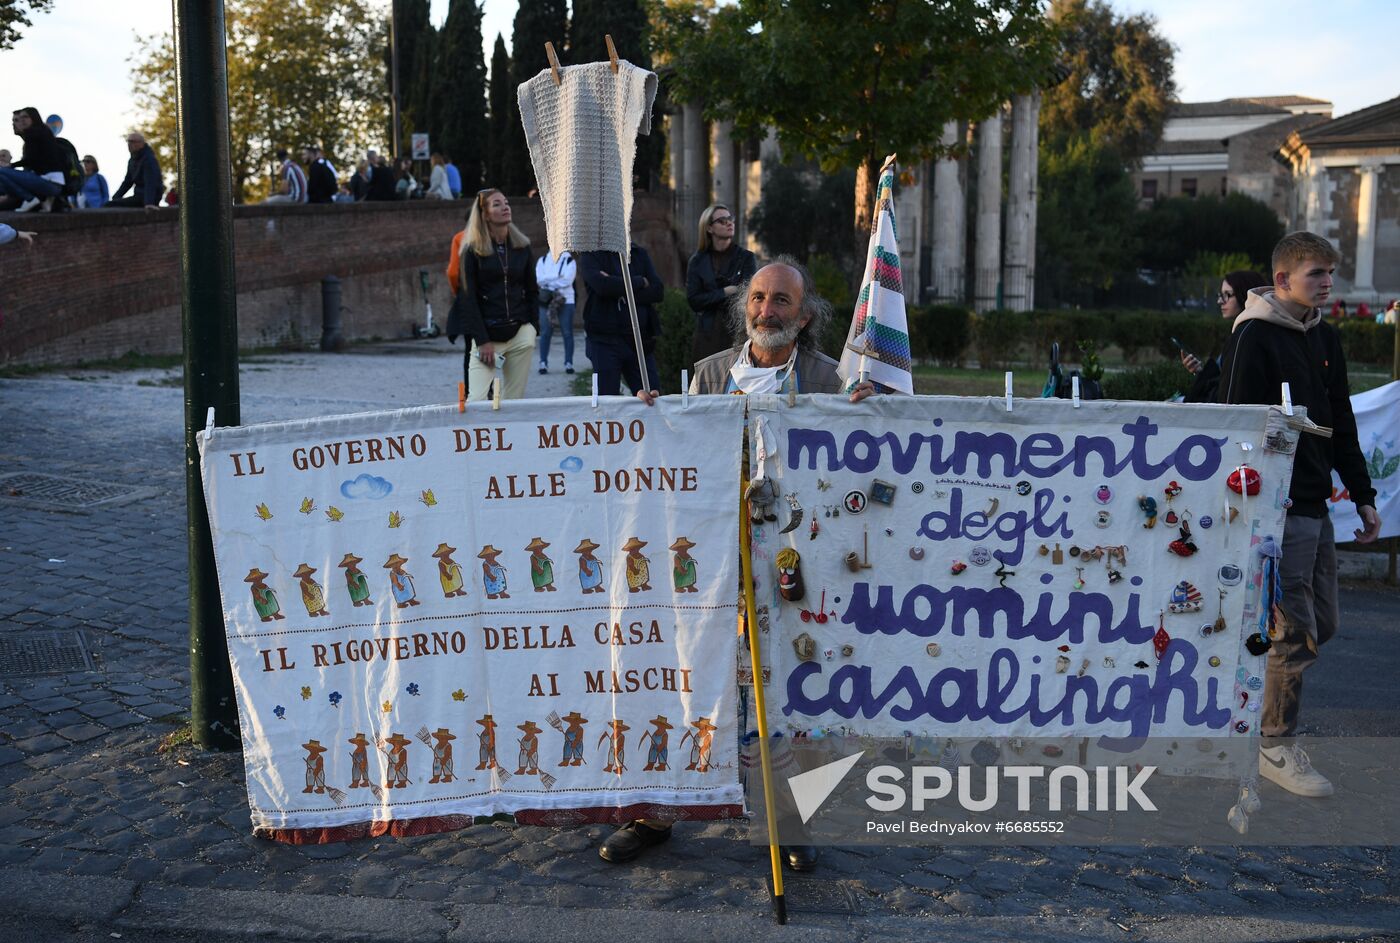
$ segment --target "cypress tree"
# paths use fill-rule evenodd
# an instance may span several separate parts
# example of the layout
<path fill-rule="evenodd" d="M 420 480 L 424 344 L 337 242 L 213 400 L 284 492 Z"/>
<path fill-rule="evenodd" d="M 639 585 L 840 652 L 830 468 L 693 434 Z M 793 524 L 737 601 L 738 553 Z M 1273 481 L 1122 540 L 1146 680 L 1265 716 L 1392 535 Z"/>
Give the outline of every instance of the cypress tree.
<path fill-rule="evenodd" d="M 652 69 L 649 24 L 644 0 L 575 0 L 569 31 L 568 63 L 577 64 L 608 60 L 605 35 L 611 35 L 619 57 L 641 68 Z M 633 183 L 649 190 L 659 178 L 659 171 L 665 150 L 665 142 L 659 121 L 654 121 L 650 136 L 638 136 Z"/>
<path fill-rule="evenodd" d="M 480 187 L 484 172 L 485 148 L 489 132 L 486 114 L 486 71 L 482 43 L 482 6 L 474 0 L 451 0 L 448 14 L 441 32 L 435 73 L 438 78 L 435 128 L 441 143 L 439 147 L 451 155 L 462 176 L 464 193 L 473 193 Z"/>
<path fill-rule="evenodd" d="M 551 41 L 560 55 L 565 56 L 568 9 L 566 0 L 521 0 L 513 24 L 511 114 L 506 149 L 503 156 L 506 186 L 511 194 L 525 194 L 535 187 L 536 182 L 520 118 L 515 88 L 549 66 L 544 44 Z"/>
<path fill-rule="evenodd" d="M 511 75 L 511 65 L 502 36 L 498 33 L 494 46 L 490 70 L 490 83 L 489 140 L 485 166 L 488 185 L 500 187 L 510 194 L 517 192 L 507 186 L 506 156 L 508 152 L 512 115 L 514 111 L 514 88 Z"/>
<path fill-rule="evenodd" d="M 642 0 L 575 0 L 569 39 L 569 62 L 575 64 L 607 60 L 605 35 L 610 33 L 620 57 L 640 67 L 650 69 L 651 61 L 647 13 Z"/>
<path fill-rule="evenodd" d="M 394 0 L 397 11 L 397 38 L 399 50 L 400 107 L 404 134 L 432 132 L 432 109 L 433 59 L 436 31 L 431 24 L 429 0 Z"/>

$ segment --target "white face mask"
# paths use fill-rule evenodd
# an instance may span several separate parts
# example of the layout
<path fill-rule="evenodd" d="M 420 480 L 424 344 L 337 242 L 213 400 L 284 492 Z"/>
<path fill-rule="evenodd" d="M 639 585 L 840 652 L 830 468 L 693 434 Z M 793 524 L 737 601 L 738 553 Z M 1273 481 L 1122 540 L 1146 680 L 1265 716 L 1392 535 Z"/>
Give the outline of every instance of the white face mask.
<path fill-rule="evenodd" d="M 730 369 L 730 375 L 737 387 L 745 394 L 762 394 L 779 392 L 785 379 L 790 376 L 795 366 L 797 351 L 796 345 L 787 363 L 781 367 L 754 367 L 750 359 L 750 342 L 746 342 L 739 357 Z"/>

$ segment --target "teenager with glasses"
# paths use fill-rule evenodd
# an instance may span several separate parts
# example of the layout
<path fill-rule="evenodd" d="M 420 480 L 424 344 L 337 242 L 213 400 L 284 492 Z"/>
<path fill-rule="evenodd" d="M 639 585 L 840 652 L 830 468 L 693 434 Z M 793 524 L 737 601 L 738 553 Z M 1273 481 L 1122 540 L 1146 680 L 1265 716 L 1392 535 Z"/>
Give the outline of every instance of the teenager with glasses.
<path fill-rule="evenodd" d="M 727 314 L 731 296 L 757 272 L 757 260 L 753 253 L 735 243 L 736 220 L 731 210 L 723 204 L 710 205 L 701 215 L 699 222 L 699 249 L 688 261 L 686 285 L 687 301 L 698 318 L 692 343 L 691 362 L 696 363 L 714 354 L 731 349 L 733 345 Z"/>
<path fill-rule="evenodd" d="M 1222 281 L 1217 299 L 1222 318 L 1232 321 L 1242 312 L 1250 290 L 1269 286 L 1269 279 L 1257 272 L 1246 270 L 1229 272 Z M 1184 401 L 1194 403 L 1214 403 L 1220 379 L 1220 355 L 1210 358 L 1204 362 L 1186 350 L 1182 350 L 1180 356 L 1183 366 L 1195 376 L 1195 380 L 1185 396 Z"/>

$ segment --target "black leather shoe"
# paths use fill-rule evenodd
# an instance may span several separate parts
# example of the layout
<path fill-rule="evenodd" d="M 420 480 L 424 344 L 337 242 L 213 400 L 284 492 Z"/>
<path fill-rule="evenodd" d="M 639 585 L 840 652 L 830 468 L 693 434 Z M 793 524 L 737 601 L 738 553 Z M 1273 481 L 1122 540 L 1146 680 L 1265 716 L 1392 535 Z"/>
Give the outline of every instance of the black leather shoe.
<path fill-rule="evenodd" d="M 622 826 L 605 840 L 599 851 L 600 857 L 612 863 L 623 863 L 633 860 L 645 849 L 665 842 L 670 838 L 672 829 L 669 825 L 664 828 L 656 828 L 639 821 L 632 821 Z"/>
<path fill-rule="evenodd" d="M 813 846 L 785 846 L 782 850 L 789 868 L 795 872 L 807 872 L 815 870 L 819 859 L 819 850 Z"/>

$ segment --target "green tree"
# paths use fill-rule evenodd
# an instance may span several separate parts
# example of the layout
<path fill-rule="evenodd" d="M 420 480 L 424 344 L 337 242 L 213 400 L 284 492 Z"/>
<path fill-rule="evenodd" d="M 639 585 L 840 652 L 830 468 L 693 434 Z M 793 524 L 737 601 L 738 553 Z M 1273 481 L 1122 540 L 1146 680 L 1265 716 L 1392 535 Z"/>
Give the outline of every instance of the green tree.
<path fill-rule="evenodd" d="M 568 21 L 567 0 L 521 0 L 513 24 L 509 103 L 509 135 L 505 140 L 503 187 L 513 194 L 524 194 L 537 186 L 519 112 L 516 88 L 548 66 L 545 43 L 552 42 L 559 55 L 564 55 Z"/>
<path fill-rule="evenodd" d="M 399 66 L 399 98 L 402 132 L 406 137 L 413 133 L 428 133 L 435 138 L 435 130 L 433 126 L 435 77 L 434 66 L 436 32 L 430 21 L 430 6 L 428 0 L 394 0 Z"/>
<path fill-rule="evenodd" d="M 765 165 L 762 200 L 749 214 L 748 225 L 769 256 L 789 254 L 806 264 L 814 253 L 838 254 L 837 262 L 846 272 L 852 268 L 854 260 L 846 251 L 853 222 L 849 196 L 855 183 L 855 172 L 848 168 L 829 174 L 822 174 L 814 165 L 800 166 L 771 161 Z"/>
<path fill-rule="evenodd" d="M 230 0 L 225 7 L 232 171 L 236 198 L 246 202 L 266 196 L 275 170 L 274 151 L 279 147 L 295 148 L 305 143 L 319 143 L 332 160 L 345 164 L 379 136 L 386 121 L 388 93 L 383 72 L 377 67 L 386 38 L 385 21 L 366 0 L 306 0 L 294 6 L 274 0 Z M 174 170 L 177 127 L 173 39 L 170 34 L 145 41 L 132 59 L 133 95 L 142 126 L 168 175 Z"/>
<path fill-rule="evenodd" d="M 1173 49 L 1149 14 L 1120 16 L 1102 0 L 1055 0 L 1050 16 L 1062 41 L 1061 54 L 1057 67 L 1061 80 L 1043 89 L 1040 125 L 1037 237 L 1037 291 L 1043 299 L 1091 303 L 1095 292 L 1108 289 L 1116 276 L 1134 268 L 1136 202 L 1128 170 L 1158 143 L 1174 91 Z"/>
<path fill-rule="evenodd" d="M 451 154 L 463 180 L 463 192 L 472 193 L 481 186 L 485 168 L 485 149 L 489 132 L 486 114 L 486 93 L 487 77 L 482 44 L 482 6 L 475 0 L 452 0 L 441 32 L 436 72 L 438 77 L 436 130 L 440 140 L 440 148 Z"/>
<path fill-rule="evenodd" d="M 1064 140 L 1058 148 L 1042 148 L 1039 157 L 1039 199 L 1037 213 L 1037 292 L 1040 297 L 1060 301 L 1081 298 L 1083 290 L 1105 290 L 1111 287 L 1115 276 L 1132 268 L 1136 191 L 1119 152 L 1083 133 Z"/>
<path fill-rule="evenodd" d="M 1246 255 L 1260 272 L 1268 272 L 1273 247 L 1284 234 L 1284 226 L 1269 206 L 1244 194 L 1232 193 L 1222 198 L 1211 196 L 1197 198 L 1177 197 L 1158 201 L 1136 215 L 1136 231 L 1141 247 L 1138 257 L 1140 267 L 1163 271 L 1183 272 L 1192 258 L 1204 253 Z"/>
<path fill-rule="evenodd" d="M 687 8 L 667 4 L 656 11 L 657 44 L 675 67 L 675 98 L 702 103 L 708 116 L 733 118 L 739 135 L 758 137 L 768 125 L 775 128 L 785 153 L 816 159 L 827 173 L 843 167 L 856 168 L 852 245 L 858 257 L 868 239 L 877 174 L 884 155 L 896 152 L 904 167 L 947 152 L 939 142 L 944 122 L 983 119 L 1011 95 L 1026 91 L 1045 79 L 1054 54 L 1053 29 L 1041 14 L 1038 0 L 984 0 L 978 3 L 930 3 L 893 0 L 742 0 L 707 13 L 699 3 Z"/>
<path fill-rule="evenodd" d="M 1041 137 L 1052 146 L 1060 139 L 1087 133 L 1134 165 L 1150 152 L 1160 138 L 1170 103 L 1177 93 L 1173 78 L 1173 45 L 1159 33 L 1155 18 L 1149 14 L 1119 15 L 1103 0 L 1056 0 L 1050 14 L 1063 43 L 1059 67 L 1068 77 L 1044 91 L 1040 116 Z"/>
<path fill-rule="evenodd" d="M 647 6 L 640 0 L 574 0 L 573 15 L 569 30 L 568 61 L 572 63 L 583 63 L 608 60 L 605 35 L 612 35 L 619 57 L 643 68 L 651 68 L 651 57 Z"/>
<path fill-rule="evenodd" d="M 608 60 L 605 37 L 611 35 L 619 57 L 639 67 L 650 70 L 653 63 L 651 34 L 646 0 L 575 0 L 569 30 L 568 63 L 584 63 Z M 651 134 L 637 137 L 633 184 L 650 190 L 659 179 L 659 171 L 665 155 L 665 140 L 658 121 L 654 121 Z M 665 109 L 660 93 L 654 107 L 657 116 Z"/>
<path fill-rule="evenodd" d="M 512 116 L 515 110 L 512 102 L 515 90 L 511 80 L 511 64 L 502 35 L 498 33 L 494 45 L 490 68 L 489 99 L 489 130 L 488 147 L 485 162 L 485 180 L 492 186 L 497 186 L 509 193 L 517 192 L 507 186 L 506 156 L 510 148 L 509 141 L 512 134 Z"/>
<path fill-rule="evenodd" d="M 0 0 L 0 50 L 12 49 L 21 36 L 21 28 L 31 26 L 30 13 L 50 12 L 54 0 Z"/>

